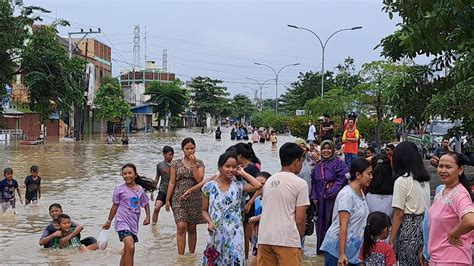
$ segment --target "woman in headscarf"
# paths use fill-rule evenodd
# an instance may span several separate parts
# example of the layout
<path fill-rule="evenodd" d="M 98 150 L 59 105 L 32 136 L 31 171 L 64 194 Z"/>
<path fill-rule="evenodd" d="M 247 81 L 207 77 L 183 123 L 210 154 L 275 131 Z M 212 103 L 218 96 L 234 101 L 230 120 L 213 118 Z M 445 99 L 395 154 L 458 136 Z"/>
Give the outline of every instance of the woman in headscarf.
<path fill-rule="evenodd" d="M 312 174 L 312 186 L 311 199 L 317 207 L 316 214 L 317 217 L 316 222 L 317 246 L 317 253 L 322 254 L 320 248 L 325 235 L 331 224 L 332 220 L 332 215 L 336 197 L 338 193 L 347 183 L 346 174 L 348 174 L 348 169 L 346 164 L 342 160 L 335 156 L 335 144 L 330 140 L 326 140 L 321 143 L 321 160 L 316 164 Z"/>

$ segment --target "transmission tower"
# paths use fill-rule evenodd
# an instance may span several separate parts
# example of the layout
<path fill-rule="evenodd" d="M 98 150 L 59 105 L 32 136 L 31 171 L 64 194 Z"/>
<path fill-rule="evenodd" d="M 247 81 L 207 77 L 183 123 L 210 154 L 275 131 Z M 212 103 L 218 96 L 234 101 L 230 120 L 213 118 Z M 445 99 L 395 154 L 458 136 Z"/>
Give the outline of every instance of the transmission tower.
<path fill-rule="evenodd" d="M 135 71 L 141 68 L 140 59 L 140 27 L 139 25 L 135 25 L 134 30 L 134 36 L 133 43 L 134 43 L 133 50 L 133 61 L 132 63 L 135 70 Z"/>
<path fill-rule="evenodd" d="M 167 49 L 165 49 L 164 48 L 163 53 L 162 68 L 163 72 L 167 72 L 168 71 L 167 68 Z"/>

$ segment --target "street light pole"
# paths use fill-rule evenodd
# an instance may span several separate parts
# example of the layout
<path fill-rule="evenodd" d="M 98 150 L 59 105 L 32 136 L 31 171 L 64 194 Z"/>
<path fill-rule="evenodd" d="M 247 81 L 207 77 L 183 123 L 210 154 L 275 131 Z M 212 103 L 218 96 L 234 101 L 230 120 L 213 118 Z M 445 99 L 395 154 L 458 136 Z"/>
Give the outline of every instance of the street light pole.
<path fill-rule="evenodd" d="M 311 30 L 306 28 L 293 25 L 286 25 L 291 28 L 304 30 L 309 32 L 313 34 L 318 40 L 321 46 L 322 50 L 322 56 L 321 77 L 321 99 L 323 99 L 324 91 L 324 76 L 325 50 L 326 46 L 329 40 L 336 34 L 343 31 L 350 31 L 355 30 L 362 29 L 362 26 L 359 26 L 350 28 L 346 28 L 338 30 L 333 33 L 328 37 L 324 43 L 323 43 L 321 39 L 315 32 Z"/>
<path fill-rule="evenodd" d="M 263 88 L 266 83 L 270 81 L 274 80 L 276 79 L 269 79 L 265 81 L 262 83 L 261 84 L 258 80 L 251 78 L 247 77 L 245 78 L 256 82 L 258 85 L 260 89 L 260 112 L 264 111 L 263 110 L 263 101 L 262 94 Z"/>
<path fill-rule="evenodd" d="M 275 76 L 275 114 L 278 114 L 278 78 L 281 71 L 285 68 L 291 66 L 296 66 L 301 64 L 299 63 L 289 64 L 284 66 L 277 71 L 274 68 L 269 65 L 257 62 L 253 64 L 255 64 L 261 66 L 265 66 L 269 68 L 274 72 Z"/>

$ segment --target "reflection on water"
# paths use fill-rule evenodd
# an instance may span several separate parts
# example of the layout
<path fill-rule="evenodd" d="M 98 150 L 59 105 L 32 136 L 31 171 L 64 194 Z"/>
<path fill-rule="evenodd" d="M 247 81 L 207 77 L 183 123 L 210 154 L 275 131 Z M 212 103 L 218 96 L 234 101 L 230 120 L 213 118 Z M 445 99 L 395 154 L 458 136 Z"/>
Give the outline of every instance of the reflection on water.
<path fill-rule="evenodd" d="M 112 233 L 107 250 L 81 253 L 75 250 L 52 250 L 42 249 L 38 244 L 42 229 L 50 220 L 47 208 L 51 203 L 58 202 L 63 206 L 64 212 L 68 214 L 76 221 L 86 226 L 81 236 L 98 236 L 102 222 L 106 220 L 111 203 L 113 188 L 124 181 L 119 174 L 122 164 L 130 162 L 135 164 L 140 175 L 154 178 L 156 165 L 162 159 L 161 150 L 164 145 L 171 145 L 175 150 L 175 157 L 182 158 L 180 143 L 184 137 L 194 137 L 197 145 L 197 157 L 203 160 L 206 166 L 206 175 L 217 172 L 217 158 L 229 146 L 235 143 L 230 141 L 229 129 L 223 129 L 223 141 L 216 141 L 213 135 L 202 134 L 188 130 L 172 133 L 146 134 L 130 135 L 130 145 L 108 145 L 96 135 L 82 142 L 51 142 L 45 145 L 31 146 L 16 145 L 0 146 L 0 168 L 13 167 L 15 179 L 22 185 L 25 176 L 29 174 L 29 168 L 33 163 L 39 166 L 42 179 L 42 198 L 37 206 L 18 206 L 16 215 L 8 212 L 0 216 L 0 246 L 2 263 L 48 264 L 52 263 L 65 264 L 110 264 L 115 265 L 119 263 L 121 245 L 117 235 Z M 205 225 L 198 226 L 198 246 L 194 255 L 177 256 L 175 236 L 176 229 L 172 214 L 165 212 L 164 207 L 160 213 L 158 226 L 142 226 L 139 232 L 139 241 L 136 247 L 135 261 L 139 265 L 147 264 L 172 265 L 195 265 L 200 263 L 207 233 Z M 262 162 L 263 170 L 273 173 L 279 170 L 278 148 L 267 144 L 254 144 L 254 150 Z M 319 264 L 321 260 L 315 257 L 315 239 L 312 237 L 306 240 L 305 255 L 305 263 L 309 265 Z M 293 141 L 293 137 L 279 136 L 279 145 L 287 141 Z"/>

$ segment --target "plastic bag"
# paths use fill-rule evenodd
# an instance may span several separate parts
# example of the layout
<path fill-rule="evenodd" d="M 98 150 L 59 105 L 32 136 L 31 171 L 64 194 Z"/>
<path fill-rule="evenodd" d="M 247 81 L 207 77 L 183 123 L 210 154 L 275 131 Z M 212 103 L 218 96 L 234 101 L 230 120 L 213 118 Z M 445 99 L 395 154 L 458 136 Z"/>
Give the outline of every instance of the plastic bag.
<path fill-rule="evenodd" d="M 98 241 L 97 239 L 99 249 L 102 250 L 104 250 L 107 246 L 110 235 L 110 230 L 102 230 L 99 234 Z"/>

